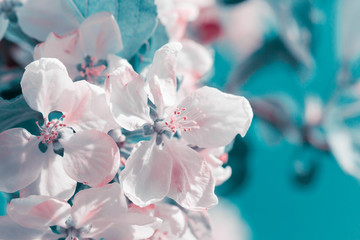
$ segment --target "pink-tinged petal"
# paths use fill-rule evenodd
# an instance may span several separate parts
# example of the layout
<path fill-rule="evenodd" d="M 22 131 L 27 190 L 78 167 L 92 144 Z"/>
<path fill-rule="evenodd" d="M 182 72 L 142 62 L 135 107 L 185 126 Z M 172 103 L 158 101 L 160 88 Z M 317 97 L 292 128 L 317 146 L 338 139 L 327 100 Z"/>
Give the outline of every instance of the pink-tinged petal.
<path fill-rule="evenodd" d="M 50 112 L 55 110 L 60 111 L 66 110 L 67 103 L 60 100 L 62 98 L 65 91 L 72 88 L 73 83 L 68 75 L 65 67 L 59 60 L 52 58 L 42 58 L 31 63 L 27 66 L 21 82 L 21 86 L 24 97 L 26 101 L 32 109 L 43 113 L 44 117 L 47 117 Z"/>
<path fill-rule="evenodd" d="M 118 127 L 118 124 L 116 123 L 110 110 L 110 107 L 106 99 L 105 92 L 103 89 L 95 85 L 89 83 L 84 80 L 73 83 L 73 90 L 68 92 L 68 94 L 64 94 L 60 100 L 61 101 L 67 104 L 66 110 L 62 111 L 66 116 L 63 122 L 64 123 L 71 127 L 76 131 L 94 129 L 105 132 Z"/>
<path fill-rule="evenodd" d="M 155 145 L 155 137 L 150 141 L 141 142 L 137 149 L 133 151 L 129 158 L 126 160 L 125 168 L 120 175 L 120 181 L 123 185 L 123 189 L 125 194 L 132 202 L 141 207 L 144 207 L 152 203 L 162 200 L 168 193 L 170 185 L 172 164 L 172 160 L 170 156 L 167 156 L 167 153 L 160 149 L 160 146 Z"/>
<path fill-rule="evenodd" d="M 69 5 L 66 1 L 60 0 L 51 0 L 51 7 L 48 0 L 28 0 L 22 7 L 18 9 L 17 14 L 18 19 L 18 23 L 22 30 L 28 35 L 40 41 L 44 41 L 50 32 L 54 32 L 59 35 L 67 33 L 76 29 L 79 25 L 79 21 L 73 9 Z"/>
<path fill-rule="evenodd" d="M 65 236 L 63 235 L 59 235 L 52 233 L 51 229 L 49 228 L 45 230 L 44 229 L 40 230 L 30 228 L 26 228 L 20 225 L 15 222 L 7 215 L 8 216 L 1 216 L 0 219 L 0 240 L 50 240 L 57 239 Z"/>
<path fill-rule="evenodd" d="M 65 172 L 76 181 L 95 187 L 99 187 L 104 185 L 111 181 L 114 177 L 119 168 L 120 162 L 120 155 L 119 150 L 116 144 L 110 136 L 102 132 L 95 130 L 87 130 L 76 133 L 68 139 L 59 139 L 64 149 L 64 155 L 62 160 L 64 165 Z"/>
<path fill-rule="evenodd" d="M 212 173 L 214 180 L 215 178 L 216 185 L 220 185 L 224 182 L 229 179 L 232 173 L 232 170 L 230 166 L 223 168 L 222 165 L 227 162 L 228 157 L 227 153 L 224 153 L 225 147 L 218 147 L 220 148 L 206 149 L 205 149 L 199 152 L 203 156 L 207 163 Z"/>
<path fill-rule="evenodd" d="M 0 14 L 0 41 L 3 38 L 6 32 L 9 22 L 9 21 L 5 16 L 5 14 Z"/>
<path fill-rule="evenodd" d="M 171 236 L 181 237 L 185 232 L 187 228 L 188 225 L 187 218 L 186 214 L 178 207 L 173 205 L 165 204 L 158 204 L 157 206 L 156 204 L 154 216 L 159 218 L 163 220 L 162 224 L 158 229 L 160 232 L 167 233 Z"/>
<path fill-rule="evenodd" d="M 115 183 L 98 188 L 93 188 L 84 190 L 77 193 L 75 197 L 73 202 L 73 206 L 71 210 L 71 216 L 75 223 L 75 227 L 79 228 L 87 225 L 97 221 L 112 221 L 113 218 L 118 218 L 123 213 L 127 212 L 127 206 L 126 199 L 119 184 Z"/>
<path fill-rule="evenodd" d="M 178 106 L 179 109 L 186 109 L 181 113 L 181 117 L 186 117 L 186 121 L 182 125 L 191 127 L 191 131 L 182 132 L 182 136 L 188 143 L 196 145 L 200 147 L 211 148 L 220 147 L 226 145 L 232 141 L 237 134 L 239 134 L 244 137 L 252 121 L 253 113 L 249 102 L 243 97 L 224 93 L 214 88 L 206 87 L 202 87 L 194 92 L 183 100 Z"/>
<path fill-rule="evenodd" d="M 44 155 L 46 155 L 46 160 L 45 160 L 38 177 L 34 182 L 20 191 L 20 197 L 26 197 L 32 195 L 38 195 L 51 196 L 67 200 L 71 198 L 74 193 L 76 188 L 77 182 L 68 176 L 63 167 L 62 158 L 58 155 L 53 153 L 53 149 L 51 144 L 48 149 Z"/>
<path fill-rule="evenodd" d="M 176 78 L 175 67 L 177 59 L 177 55 L 182 48 L 181 44 L 177 42 L 173 42 L 165 45 L 155 52 L 153 62 L 148 71 L 147 78 L 154 102 L 154 104 L 158 107 L 159 111 L 163 111 L 161 109 L 166 106 L 170 106 L 174 104 L 176 100 L 176 94 L 177 82 Z"/>
<path fill-rule="evenodd" d="M 118 53 L 123 48 L 120 31 L 119 27 L 113 15 L 107 12 L 99 12 L 99 13 L 92 15 L 84 20 L 81 24 L 79 28 L 79 44 L 85 54 L 101 59 L 105 59 L 109 53 Z"/>
<path fill-rule="evenodd" d="M 215 206 L 218 201 L 216 196 L 214 193 L 215 184 L 211 172 L 202 156 L 197 152 L 178 140 L 176 139 L 164 139 L 164 147 L 163 151 L 168 158 L 172 159 L 173 164 L 171 182 L 170 190 L 167 196 L 173 199 L 183 207 L 189 209 L 206 209 Z"/>
<path fill-rule="evenodd" d="M 34 51 L 34 59 L 37 60 L 41 58 L 56 58 L 66 65 L 67 71 L 69 72 L 69 76 L 73 79 L 79 76 L 80 74 L 77 68 L 77 65 L 83 63 L 84 59 L 84 55 L 78 45 L 78 40 L 79 36 L 78 31 L 75 31 L 62 36 L 59 36 L 54 33 L 50 33 L 47 38 L 46 41 L 35 46 Z"/>
<path fill-rule="evenodd" d="M 88 234 L 84 235 L 84 237 L 92 238 L 97 239 L 103 238 L 104 239 L 118 239 L 135 240 L 146 239 L 150 237 L 154 234 L 155 229 L 159 227 L 161 223 L 160 219 L 150 216 L 142 214 L 128 212 L 130 213 L 125 213 L 120 216 L 114 221 L 113 225 L 104 231 L 99 223 L 95 224 L 96 230 L 98 231 L 92 231 Z M 102 225 L 106 226 L 110 223 L 103 222 Z"/>
<path fill-rule="evenodd" d="M 1 166 L 0 171 L 0 191 L 10 192 L 14 192 L 25 187 L 36 180 L 41 170 L 42 165 L 46 159 L 45 155 L 38 148 L 39 140 L 24 129 L 20 128 L 13 128 L 0 133 L 0 162 Z"/>
<path fill-rule="evenodd" d="M 121 127 L 131 131 L 140 128 L 143 124 L 152 122 L 152 121 L 149 115 L 148 98 L 145 89 L 145 82 L 140 75 L 135 72 L 127 61 L 123 60 L 122 66 L 118 67 L 116 70 L 109 74 L 109 76 L 106 81 L 106 89 L 110 96 L 111 110 L 116 120 Z"/>
<path fill-rule="evenodd" d="M 19 198 L 11 200 L 7 208 L 7 212 L 10 217 L 17 223 L 27 228 L 42 229 L 55 225 L 66 227 L 65 221 L 69 218 L 70 214 L 71 206 L 64 200 L 54 198 L 47 196 L 38 196 L 34 195 L 26 198 Z"/>
<path fill-rule="evenodd" d="M 127 62 L 127 60 L 116 55 L 112 54 L 108 54 L 107 59 L 107 63 L 108 63 L 106 71 L 107 74 L 110 74 L 118 68 L 121 67 L 130 67 L 132 68 L 131 64 Z"/>
<path fill-rule="evenodd" d="M 230 178 L 232 174 L 232 170 L 230 166 L 225 166 L 227 167 L 218 166 L 220 167 L 212 168 L 211 170 L 213 177 L 215 180 L 216 186 L 223 184 L 226 181 Z"/>
<path fill-rule="evenodd" d="M 190 73 L 195 78 L 199 78 L 210 70 L 213 64 L 213 58 L 210 53 L 210 51 L 203 46 L 189 39 L 185 39 L 181 41 L 183 46 L 182 51 L 179 52 L 177 63 L 177 67 L 178 71 Z"/>

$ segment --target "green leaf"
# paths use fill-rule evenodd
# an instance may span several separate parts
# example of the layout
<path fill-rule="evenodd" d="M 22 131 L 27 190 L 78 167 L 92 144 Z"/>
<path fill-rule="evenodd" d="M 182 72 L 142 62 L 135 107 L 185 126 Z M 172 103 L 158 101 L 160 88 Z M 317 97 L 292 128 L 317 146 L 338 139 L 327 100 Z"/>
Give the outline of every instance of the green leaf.
<path fill-rule="evenodd" d="M 69 4 L 73 7 L 75 11 L 82 14 L 84 18 L 85 18 L 96 13 L 105 11 L 113 14 L 119 25 L 124 47 L 120 54 L 121 57 L 129 59 L 135 55 L 143 44 L 153 35 L 157 25 L 157 9 L 154 0 L 109 0 L 105 1 L 93 0 L 68 0 Z"/>
<path fill-rule="evenodd" d="M 0 98 L 0 132 L 17 126 L 29 120 L 34 119 L 41 119 L 42 115 L 38 112 L 31 109 L 26 102 L 23 96 L 22 95 L 14 99 L 8 100 L 7 100 Z"/>

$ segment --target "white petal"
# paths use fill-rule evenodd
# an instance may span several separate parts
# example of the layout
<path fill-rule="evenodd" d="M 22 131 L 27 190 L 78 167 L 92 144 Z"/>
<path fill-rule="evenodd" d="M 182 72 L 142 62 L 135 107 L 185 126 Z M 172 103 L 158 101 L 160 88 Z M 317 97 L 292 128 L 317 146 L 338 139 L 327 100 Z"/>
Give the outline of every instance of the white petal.
<path fill-rule="evenodd" d="M 166 106 L 170 106 L 174 104 L 176 100 L 176 93 L 177 83 L 175 69 L 177 53 L 181 50 L 182 46 L 179 42 L 173 42 L 163 46 L 158 50 L 156 52 L 154 56 L 153 62 L 149 69 L 147 76 L 147 80 L 154 100 L 154 103 L 158 108 L 160 112 Z"/>
<path fill-rule="evenodd" d="M 165 204 L 157 204 L 155 208 L 155 211 L 154 216 L 155 216 L 163 220 L 163 223 L 159 229 L 162 233 L 163 232 L 171 233 L 171 236 L 181 237 L 185 232 L 187 228 L 187 217 L 184 211 L 183 211 L 178 207 L 173 205 Z"/>
<path fill-rule="evenodd" d="M 59 36 L 54 33 L 50 33 L 45 42 L 43 42 L 35 46 L 34 51 L 34 59 L 37 60 L 41 58 L 56 58 L 62 62 L 66 67 L 70 77 L 74 79 L 80 75 L 80 74 L 76 66 L 84 62 L 84 56 L 82 51 L 78 45 L 78 40 L 79 36 L 78 31 L 75 31 L 65 35 Z"/>
<path fill-rule="evenodd" d="M 237 134 L 239 134 L 244 137 L 252 121 L 253 113 L 249 102 L 243 97 L 224 93 L 214 88 L 206 87 L 202 87 L 194 92 L 183 100 L 178 106 L 180 108 L 185 108 L 186 110 L 183 114 L 188 117 L 188 121 L 194 120 L 199 128 L 193 127 L 191 131 L 183 132 L 182 137 L 191 144 L 201 147 L 212 148 L 219 147 L 229 144 Z"/>
<path fill-rule="evenodd" d="M 224 182 L 229 179 L 232 173 L 232 170 L 230 166 L 223 168 L 222 165 L 227 162 L 228 154 L 223 151 L 225 151 L 225 147 L 218 147 L 220 148 L 205 149 L 199 152 L 202 155 L 206 161 L 209 167 L 216 182 L 216 185 L 220 185 Z M 225 160 L 221 158 L 225 156 Z"/>
<path fill-rule="evenodd" d="M 105 12 L 100 12 L 91 16 L 87 18 L 82 22 L 79 28 L 79 43 L 84 53 L 91 56 L 96 57 L 100 59 L 105 59 L 109 53 L 118 53 L 123 47 L 119 27 L 117 23 L 112 14 Z"/>
<path fill-rule="evenodd" d="M 46 157 L 39 149 L 38 145 L 40 141 L 34 136 L 24 129 L 20 128 L 13 128 L 0 133 L 0 161 L 1 165 L 0 172 L 0 191 L 10 192 L 14 192 L 23 188 L 35 181 L 39 174 L 42 165 Z"/>
<path fill-rule="evenodd" d="M 84 236 L 86 237 L 98 239 L 100 238 L 109 239 L 123 239 L 130 240 L 147 239 L 152 236 L 156 228 L 160 225 L 161 221 L 160 219 L 150 216 L 142 214 L 136 213 L 126 213 L 117 219 L 112 226 L 104 231 L 100 231 L 90 234 Z"/>
<path fill-rule="evenodd" d="M 64 155 L 62 160 L 64 165 L 65 170 L 70 177 L 79 182 L 95 187 L 104 185 L 111 181 L 114 177 L 119 168 L 120 162 L 120 155 L 119 150 L 116 144 L 110 136 L 102 132 L 95 130 L 87 130 L 74 134 L 71 138 L 64 140 L 66 139 L 59 140 L 64 148 Z"/>
<path fill-rule="evenodd" d="M 67 108 L 63 112 L 66 116 L 63 122 L 64 123 L 71 127 L 76 131 L 83 130 L 96 129 L 100 131 L 107 132 L 110 130 L 118 127 L 117 123 L 116 123 L 110 110 L 110 106 L 107 102 L 105 95 L 105 91 L 101 88 L 95 85 L 89 83 L 84 80 L 78 81 L 73 84 L 73 90 L 68 92 L 68 94 L 64 94 L 60 100 L 67 103 Z"/>
<path fill-rule="evenodd" d="M 34 195 L 26 198 L 19 198 L 11 200 L 8 206 L 7 210 L 8 214 L 14 221 L 23 226 L 29 228 L 39 229 L 43 229 L 53 225 L 66 226 L 65 221 L 70 217 L 70 211 L 71 207 L 66 201 L 46 196 L 38 196 Z"/>
<path fill-rule="evenodd" d="M 217 198 L 214 193 L 215 184 L 211 174 L 211 172 L 206 163 L 200 154 L 176 139 L 167 140 L 165 137 L 163 153 L 171 159 L 172 159 L 173 164 L 170 190 L 167 196 L 173 199 L 183 207 L 189 209 L 204 209 L 212 207 L 217 204 Z"/>
<path fill-rule="evenodd" d="M 20 225 L 15 222 L 7 215 L 8 216 L 1 216 L 0 219 L 0 240 L 51 240 L 56 239 L 61 237 L 65 237 L 62 235 L 55 235 L 49 228 L 46 230 L 39 230 L 28 228 L 26 228 Z"/>
<path fill-rule="evenodd" d="M 79 21 L 74 10 L 70 7 L 66 1 L 60 0 L 52 0 L 50 4 L 48 0 L 28 0 L 23 6 L 18 9 L 17 14 L 18 19 L 18 23 L 22 30 L 28 35 L 40 41 L 44 41 L 50 32 L 54 32 L 59 35 L 61 35 L 77 29 Z"/>
<path fill-rule="evenodd" d="M 26 101 L 32 109 L 33 109 L 42 113 L 46 118 L 51 111 L 61 111 L 66 110 L 66 106 L 68 103 L 60 100 L 67 90 L 71 89 L 73 84 L 67 73 L 65 66 L 58 60 L 53 58 L 43 58 L 29 64 L 26 68 L 25 72 L 21 81 L 21 86 L 24 97 Z"/>
<path fill-rule="evenodd" d="M 209 51 L 203 46 L 189 39 L 186 39 L 181 41 L 183 48 L 179 53 L 177 61 L 177 67 L 178 71 L 183 72 L 188 72 L 195 76 L 200 77 L 204 74 L 208 72 L 211 68 L 213 64 L 213 59 Z"/>
<path fill-rule="evenodd" d="M 155 143 L 155 137 L 150 141 L 141 142 L 139 147 L 134 151 L 126 161 L 125 168 L 121 173 L 120 177 L 120 181 L 123 185 L 123 189 L 126 196 L 137 205 L 143 207 L 155 202 L 162 200 L 167 195 L 169 190 L 171 177 L 172 161 L 171 157 L 166 155 L 166 152 L 162 151 Z"/>
<path fill-rule="evenodd" d="M 225 168 L 221 166 L 219 166 L 219 167 L 211 169 L 212 174 L 214 179 L 215 179 L 216 185 L 217 186 L 222 184 L 230 178 L 232 173 L 232 170 L 230 166 L 226 166 Z"/>
<path fill-rule="evenodd" d="M 20 191 L 20 197 L 26 197 L 32 195 L 38 195 L 51 196 L 67 200 L 74 194 L 76 188 L 77 182 L 68 176 L 63 167 L 62 158 L 58 155 L 53 153 L 53 148 L 49 147 L 46 153 L 45 153 L 47 157 L 42 167 L 38 178 L 31 184 L 25 188 Z"/>
<path fill-rule="evenodd" d="M 100 188 L 93 188 L 84 190 L 77 193 L 74 199 L 71 214 L 77 228 L 90 224 L 96 221 L 112 221 L 113 218 L 118 218 L 122 213 L 127 212 L 127 206 L 125 197 L 119 184 L 113 183 Z"/>
<path fill-rule="evenodd" d="M 106 81 L 106 88 L 110 96 L 111 110 L 114 115 L 116 120 L 120 126 L 130 131 L 140 128 L 143 124 L 152 122 L 149 115 L 149 108 L 147 104 L 148 100 L 145 90 L 145 82 L 140 75 L 135 72 L 127 61 L 125 59 L 120 63 L 123 64 L 114 71 L 110 73 Z"/>

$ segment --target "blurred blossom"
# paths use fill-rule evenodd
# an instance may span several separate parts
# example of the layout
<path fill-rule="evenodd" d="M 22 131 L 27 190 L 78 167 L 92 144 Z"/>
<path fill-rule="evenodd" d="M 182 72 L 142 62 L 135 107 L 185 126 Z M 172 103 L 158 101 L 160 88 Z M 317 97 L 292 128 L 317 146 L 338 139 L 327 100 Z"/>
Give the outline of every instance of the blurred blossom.
<path fill-rule="evenodd" d="M 218 206 L 210 210 L 209 209 L 210 220 L 211 222 L 215 240 L 219 240 L 223 239 L 230 240 L 252 240 L 251 231 L 247 223 L 242 219 L 241 214 L 238 208 L 233 204 L 229 201 L 225 199 L 220 199 L 220 202 Z"/>

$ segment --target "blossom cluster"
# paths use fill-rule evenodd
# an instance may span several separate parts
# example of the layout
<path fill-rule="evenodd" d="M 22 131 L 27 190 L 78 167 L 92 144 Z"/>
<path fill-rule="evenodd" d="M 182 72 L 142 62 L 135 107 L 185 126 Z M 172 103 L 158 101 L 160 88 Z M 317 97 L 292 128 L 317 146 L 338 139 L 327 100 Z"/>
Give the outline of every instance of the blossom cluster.
<path fill-rule="evenodd" d="M 6 0 L 0 2 L 1 20 L 1 35 L 19 42 L 20 30 L 24 45 L 31 46 L 29 39 L 37 42 L 33 49 L 33 61 L 26 66 L 20 82 L 23 97 L 29 107 L 41 115 L 41 119 L 33 119 L 34 130 L 17 127 L 12 127 L 0 133 L 0 191 L 11 193 L 19 191 L 19 197 L 12 199 L 7 208 L 7 215 L 0 218 L 0 239 L 12 240 L 49 239 L 127 239 L 211 239 L 211 229 L 206 222 L 206 210 L 219 203 L 213 189 L 231 176 L 231 168 L 226 166 L 228 146 L 237 134 L 244 136 L 250 126 L 253 115 L 249 102 L 243 97 L 224 93 L 212 87 L 202 86 L 200 81 L 211 69 L 213 60 L 209 49 L 185 36 L 187 22 L 196 19 L 200 8 L 207 6 L 205 1 L 156 1 L 158 11 L 157 26 L 164 26 L 169 39 L 162 46 L 143 44 L 153 49 L 153 54 L 143 54 L 140 48 L 130 55 L 137 37 L 128 38 L 135 29 L 122 27 L 114 13 L 108 12 L 105 0 L 94 8 L 87 7 L 85 15 L 79 1 L 54 0 L 52 8 L 47 8 L 49 1 L 41 0 L 16 1 Z M 157 7 L 153 1 L 144 1 L 147 11 Z M 115 1 L 123 7 L 134 4 L 129 1 Z M 136 11 L 130 7 L 125 11 Z M 138 25 L 139 31 L 145 27 Z"/>

